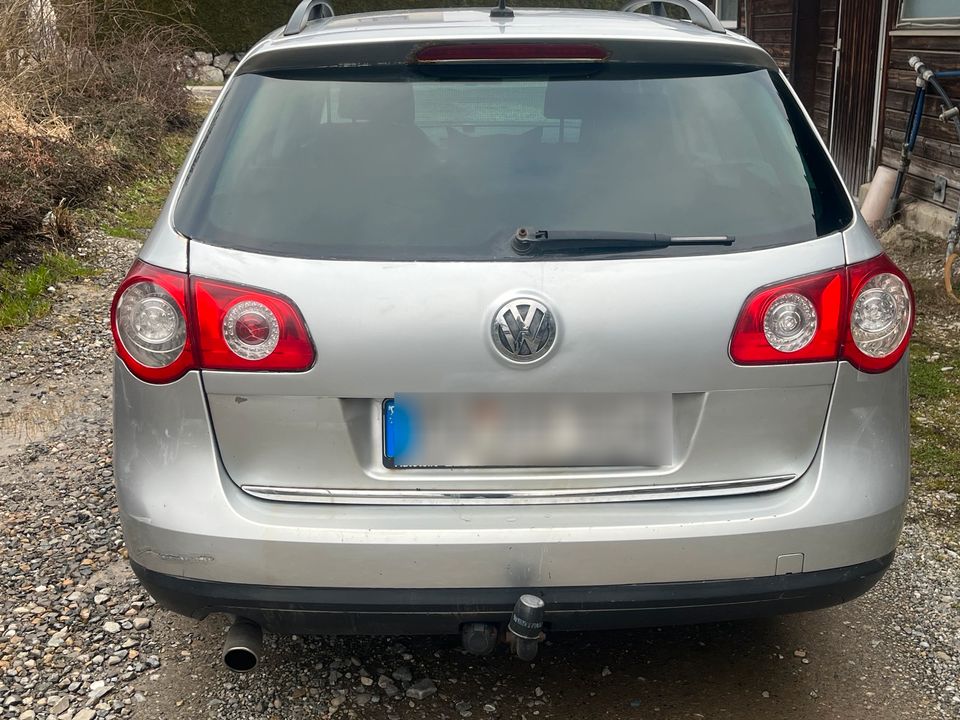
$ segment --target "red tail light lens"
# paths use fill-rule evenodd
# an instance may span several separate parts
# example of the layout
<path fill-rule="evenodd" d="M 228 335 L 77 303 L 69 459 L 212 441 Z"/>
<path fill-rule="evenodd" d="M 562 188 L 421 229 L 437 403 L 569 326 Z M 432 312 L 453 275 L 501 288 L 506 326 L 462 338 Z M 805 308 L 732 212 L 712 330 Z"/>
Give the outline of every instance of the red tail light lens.
<path fill-rule="evenodd" d="M 749 297 L 742 310 L 731 341 L 730 355 L 735 363 L 743 365 L 772 364 L 837 360 L 841 336 L 840 326 L 845 303 L 845 269 L 836 269 L 823 273 L 799 278 L 758 290 Z"/>
<path fill-rule="evenodd" d="M 115 295 L 111 311 L 111 324 L 118 356 L 137 377 L 151 383 L 166 383 L 177 379 L 194 367 L 193 345 L 187 320 L 189 313 L 186 275 L 157 268 L 137 260 Z"/>
<path fill-rule="evenodd" d="M 250 371 L 301 371 L 309 369 L 314 363 L 315 351 L 302 316 L 290 300 L 266 291 L 190 277 L 185 274 L 165 270 L 137 261 L 115 295 L 111 316 L 116 348 L 119 357 L 135 376 L 149 383 L 167 383 L 178 379 L 191 369 Z"/>
<path fill-rule="evenodd" d="M 262 371 L 303 371 L 312 366 L 315 356 L 313 345 L 302 317 L 291 301 L 278 295 L 255 289 L 235 286 L 211 280 L 193 279 L 191 283 L 197 321 L 197 344 L 201 367 L 205 369 Z"/>
<path fill-rule="evenodd" d="M 891 369 L 900 361 L 908 346 L 914 319 L 914 300 L 909 281 L 887 256 L 881 255 L 868 261 L 846 267 L 794 279 L 758 290 L 747 299 L 736 325 L 730 344 L 730 358 L 739 365 L 776 364 L 846 360 L 863 372 L 878 373 Z"/>
<path fill-rule="evenodd" d="M 559 61 L 570 62 L 600 62 L 608 59 L 608 52 L 602 48 L 594 45 L 583 44 L 517 43 L 492 43 L 480 44 L 434 45 L 418 51 L 416 58 L 419 63 L 482 62 L 540 61 L 545 62 Z"/>

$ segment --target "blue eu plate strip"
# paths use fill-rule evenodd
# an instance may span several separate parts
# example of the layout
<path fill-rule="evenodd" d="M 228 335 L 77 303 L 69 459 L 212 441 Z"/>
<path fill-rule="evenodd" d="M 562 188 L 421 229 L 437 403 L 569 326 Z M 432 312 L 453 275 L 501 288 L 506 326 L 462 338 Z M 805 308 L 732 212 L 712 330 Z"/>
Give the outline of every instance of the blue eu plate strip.
<path fill-rule="evenodd" d="M 384 453 L 385 457 L 395 460 L 399 459 L 411 446 L 412 427 L 411 416 L 409 410 L 392 399 L 386 401 L 384 405 Z"/>

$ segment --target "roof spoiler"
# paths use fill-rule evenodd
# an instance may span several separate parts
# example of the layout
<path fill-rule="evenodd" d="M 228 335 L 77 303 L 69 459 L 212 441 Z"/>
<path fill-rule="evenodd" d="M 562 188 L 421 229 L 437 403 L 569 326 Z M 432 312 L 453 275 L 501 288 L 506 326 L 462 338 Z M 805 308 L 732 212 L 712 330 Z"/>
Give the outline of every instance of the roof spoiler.
<path fill-rule="evenodd" d="M 726 30 L 714 13 L 699 0 L 632 0 L 621 8 L 621 12 L 632 12 L 651 5 L 653 14 L 665 17 L 663 6 L 668 4 L 684 9 L 689 16 L 691 22 L 695 25 L 704 29 L 721 34 L 726 34 Z"/>
<path fill-rule="evenodd" d="M 283 33 L 284 36 L 293 36 L 299 34 L 311 20 L 328 17 L 333 17 L 335 13 L 332 5 L 325 0 L 303 0 L 294 11 Z"/>

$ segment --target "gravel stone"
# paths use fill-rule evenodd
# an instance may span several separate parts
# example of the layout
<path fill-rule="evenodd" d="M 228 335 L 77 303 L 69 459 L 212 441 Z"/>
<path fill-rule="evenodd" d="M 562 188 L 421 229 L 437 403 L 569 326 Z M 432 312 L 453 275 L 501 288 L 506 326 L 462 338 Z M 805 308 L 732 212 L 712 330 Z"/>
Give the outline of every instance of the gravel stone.
<path fill-rule="evenodd" d="M 68 698 L 63 697 L 51 706 L 50 710 L 50 714 L 56 716 L 64 713 L 69 708 L 70 704 Z"/>
<path fill-rule="evenodd" d="M 401 666 L 392 673 L 392 677 L 396 680 L 403 683 L 408 683 L 412 681 L 413 675 L 409 667 Z"/>
<path fill-rule="evenodd" d="M 414 682 L 405 692 L 406 696 L 417 700 L 421 700 L 432 695 L 437 692 L 437 688 L 433 681 L 427 678 Z"/>

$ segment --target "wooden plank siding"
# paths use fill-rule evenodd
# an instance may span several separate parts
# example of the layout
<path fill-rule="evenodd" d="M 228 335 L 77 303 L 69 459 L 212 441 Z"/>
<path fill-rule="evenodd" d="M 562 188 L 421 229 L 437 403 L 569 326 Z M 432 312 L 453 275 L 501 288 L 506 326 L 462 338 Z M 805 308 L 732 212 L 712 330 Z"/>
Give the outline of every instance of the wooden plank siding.
<path fill-rule="evenodd" d="M 824 141 L 829 141 L 830 123 L 830 113 L 832 98 L 835 58 L 834 48 L 837 34 L 837 6 L 838 0 L 821 0 L 820 7 L 820 32 L 817 59 L 815 94 L 815 101 L 812 117 Z"/>
<path fill-rule="evenodd" d="M 889 3 L 887 44 L 879 49 L 885 67 L 876 162 L 896 169 L 915 87 L 916 74 L 908 67 L 908 58 L 916 54 L 933 69 L 960 69 L 960 27 L 955 31 L 931 33 L 897 30 L 897 21 L 902 0 L 875 0 Z M 960 142 L 953 127 L 939 120 L 940 105 L 931 92 L 926 103 L 913 162 L 905 187 L 905 195 L 931 201 L 935 176 L 945 176 L 949 182 L 944 207 L 955 209 L 960 198 Z M 839 0 L 819 0 L 819 27 L 816 53 L 808 53 L 801 63 L 816 63 L 811 99 L 809 76 L 805 78 L 805 102 L 821 136 L 829 142 L 835 68 Z M 796 43 L 794 36 L 797 9 L 810 0 L 745 0 L 743 24 L 749 37 L 766 49 L 790 78 L 799 76 L 791 73 Z M 856 150 L 856 165 L 862 155 L 863 137 L 869 137 L 872 126 L 854 134 L 852 125 L 834 138 L 834 155 L 839 158 Z M 863 88 L 872 87 L 875 69 L 857 67 L 844 81 Z M 845 0 L 845 8 L 858 16 L 867 10 L 863 0 Z M 944 81 L 945 90 L 960 103 L 960 80 Z M 873 166 L 853 173 L 852 166 L 846 169 L 851 181 L 871 178 Z M 857 112 L 856 123 L 873 123 L 872 113 L 865 105 Z M 851 58 L 856 63 L 863 64 L 868 53 L 861 51 L 862 58 Z M 855 23 L 846 30 L 858 31 Z"/>
<path fill-rule="evenodd" d="M 887 66 L 880 159 L 883 164 L 896 169 L 899 165 L 899 158 L 914 94 L 916 75 L 909 67 L 908 60 L 914 54 L 934 70 L 960 69 L 960 27 L 956 33 L 935 35 L 909 34 L 895 30 L 890 36 L 890 58 Z M 948 186 L 945 201 L 942 206 L 954 211 L 960 201 L 960 141 L 953 126 L 939 120 L 940 108 L 939 99 L 931 90 L 925 105 L 918 138 L 904 192 L 905 196 L 933 202 L 934 179 L 939 175 L 947 178 Z M 960 101 L 960 80 L 943 81 L 944 88 L 955 101 Z M 891 12 L 897 12 L 898 2 L 892 2 Z"/>
<path fill-rule="evenodd" d="M 785 74 L 790 75 L 791 52 L 793 42 L 792 32 L 793 22 L 793 0 L 750 0 L 747 9 L 748 17 L 746 22 L 750 38 L 765 49 L 773 57 Z"/>
<path fill-rule="evenodd" d="M 788 77 L 792 77 L 792 49 L 794 45 L 794 23 L 795 5 L 806 0 L 746 0 L 744 26 L 749 37 L 769 52 Z M 837 0 L 820 0 L 818 44 L 815 53 L 809 53 L 808 57 L 816 64 L 813 88 L 813 101 L 806 107 L 825 141 L 829 136 L 829 128 L 834 70 L 834 47 L 837 31 Z"/>

